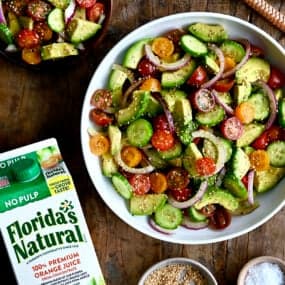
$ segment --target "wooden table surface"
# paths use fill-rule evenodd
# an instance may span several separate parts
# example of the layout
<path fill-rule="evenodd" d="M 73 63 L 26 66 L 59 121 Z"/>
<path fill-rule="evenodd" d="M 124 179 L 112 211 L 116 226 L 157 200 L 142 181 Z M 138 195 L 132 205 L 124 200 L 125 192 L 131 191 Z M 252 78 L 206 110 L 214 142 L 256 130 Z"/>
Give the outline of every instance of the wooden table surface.
<path fill-rule="evenodd" d="M 35 72 L 12 64 L 0 57 L 0 152 L 51 137 L 55 137 L 58 141 L 65 160 L 73 176 L 97 253 L 107 284 L 114 285 L 135 285 L 143 272 L 154 263 L 166 258 L 180 256 L 193 258 L 201 262 L 210 268 L 220 284 L 235 284 L 238 273 L 244 263 L 254 257 L 262 255 L 272 255 L 285 259 L 284 227 L 285 209 L 281 211 L 265 224 L 252 232 L 231 240 L 207 245 L 179 245 L 160 241 L 144 235 L 124 223 L 104 204 L 91 182 L 85 169 L 80 142 L 80 120 L 82 104 L 88 83 L 97 65 L 110 48 L 121 38 L 137 27 L 151 20 L 177 12 L 194 11 L 204 11 L 219 12 L 239 17 L 256 25 L 269 33 L 285 47 L 285 36 L 241 1 L 221 0 L 161 0 L 147 1 L 114 0 L 113 15 L 108 33 L 99 49 L 78 67 L 63 71 L 55 70 L 51 72 Z M 1 258 L 1 280 L 5 276 L 6 284 L 15 284 L 8 259 L 1 240 L 0 254 Z M 283 0 L 269 0 L 271 4 L 285 14 L 285 4 Z"/>

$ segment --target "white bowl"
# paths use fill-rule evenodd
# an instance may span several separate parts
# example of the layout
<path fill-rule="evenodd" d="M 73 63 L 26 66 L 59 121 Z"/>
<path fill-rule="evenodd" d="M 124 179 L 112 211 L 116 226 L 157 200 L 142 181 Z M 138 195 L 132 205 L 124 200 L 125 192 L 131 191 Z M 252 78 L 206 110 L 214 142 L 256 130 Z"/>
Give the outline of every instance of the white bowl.
<path fill-rule="evenodd" d="M 238 18 L 221 14 L 201 12 L 188 12 L 169 16 L 152 21 L 142 26 L 130 33 L 112 48 L 100 64 L 94 74 L 87 90 L 83 106 L 81 122 L 81 140 L 84 159 L 91 179 L 99 194 L 111 210 L 126 223 L 132 227 L 145 234 L 154 238 L 170 242 L 184 244 L 206 244 L 230 239 L 241 235 L 253 230 L 267 221 L 283 207 L 285 203 L 285 181 L 283 180 L 275 189 L 258 196 L 260 207 L 250 214 L 242 217 L 233 217 L 231 225 L 227 228 L 221 231 L 217 231 L 206 229 L 195 231 L 190 231 L 182 227 L 178 229 L 171 235 L 166 235 L 153 230 L 149 225 L 147 221 L 147 217 L 132 216 L 129 212 L 126 201 L 118 195 L 111 185 L 110 180 L 102 175 L 99 160 L 98 158 L 91 154 L 88 143 L 89 139 L 87 130 L 91 125 L 89 119 L 90 103 L 90 99 L 94 90 L 105 87 L 113 63 L 120 63 L 127 48 L 133 43 L 141 38 L 159 35 L 174 28 L 185 27 L 194 22 L 221 23 L 229 33 L 232 38 L 248 38 L 252 44 L 262 47 L 267 57 L 270 55 L 270 62 L 278 67 L 285 73 L 285 64 L 279 64 L 285 61 L 285 50 L 278 43 L 262 30 L 255 26 Z"/>
<path fill-rule="evenodd" d="M 138 283 L 138 285 L 144 285 L 145 281 L 146 281 L 150 274 L 157 270 L 164 268 L 165 266 L 178 264 L 187 265 L 191 265 L 193 268 L 198 270 L 203 276 L 207 281 L 207 285 L 216 285 L 218 284 L 214 276 L 209 269 L 199 262 L 189 258 L 175 257 L 177 258 L 171 258 L 163 260 L 157 263 L 152 266 L 143 274 Z"/>

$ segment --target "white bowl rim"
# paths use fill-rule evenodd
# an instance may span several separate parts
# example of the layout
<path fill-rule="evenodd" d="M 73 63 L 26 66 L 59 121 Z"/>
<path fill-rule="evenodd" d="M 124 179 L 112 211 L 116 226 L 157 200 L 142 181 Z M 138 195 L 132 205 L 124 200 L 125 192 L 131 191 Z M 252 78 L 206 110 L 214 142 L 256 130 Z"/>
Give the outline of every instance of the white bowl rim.
<path fill-rule="evenodd" d="M 197 19 L 200 17 L 214 18 L 218 20 L 224 20 L 236 23 L 249 29 L 253 30 L 267 40 L 271 44 L 285 57 L 285 49 L 274 39 L 268 34 L 258 27 L 244 20 L 234 16 L 211 12 L 184 12 L 162 17 L 151 21 L 137 28 L 128 34 L 119 41 L 106 55 L 98 66 L 90 80 L 85 96 L 81 116 L 81 146 L 86 167 L 93 184 L 96 187 L 96 180 L 92 174 L 91 166 L 87 163 L 88 155 L 90 155 L 89 150 L 87 150 L 86 135 L 86 124 L 84 116 L 84 112 L 86 105 L 90 105 L 86 97 L 87 94 L 91 92 L 91 84 L 96 76 L 96 75 L 104 65 L 107 58 L 116 50 L 121 51 L 125 42 L 130 40 L 135 35 L 147 28 L 150 28 L 166 21 L 171 21 L 178 20 L 182 18 L 189 17 L 189 24 L 192 16 Z M 110 204 L 106 195 L 101 191 L 97 189 L 97 191 L 103 200 L 116 215 L 127 224 L 140 232 L 157 239 L 169 242 L 181 244 L 208 244 L 228 240 L 245 234 L 257 228 L 266 222 L 282 209 L 285 204 L 285 199 L 281 200 L 279 204 L 268 214 L 250 226 L 247 226 L 243 229 L 236 232 L 201 240 L 191 240 L 191 237 L 183 239 L 174 238 L 170 235 L 165 235 L 155 231 L 151 231 L 148 227 L 147 229 L 143 227 L 138 228 L 130 221 L 129 217 L 124 217 L 117 212 Z M 114 195 L 119 195 L 114 191 Z"/>

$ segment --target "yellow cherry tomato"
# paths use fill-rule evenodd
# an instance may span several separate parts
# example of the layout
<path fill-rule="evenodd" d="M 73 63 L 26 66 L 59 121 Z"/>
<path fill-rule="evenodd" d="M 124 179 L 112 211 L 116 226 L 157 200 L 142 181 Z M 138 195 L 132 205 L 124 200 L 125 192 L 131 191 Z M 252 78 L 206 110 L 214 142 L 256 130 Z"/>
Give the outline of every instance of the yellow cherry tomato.
<path fill-rule="evenodd" d="M 158 37 L 153 40 L 152 45 L 151 47 L 153 52 L 162 59 L 170 57 L 174 52 L 175 48 L 173 42 L 167 38 L 165 37 Z"/>

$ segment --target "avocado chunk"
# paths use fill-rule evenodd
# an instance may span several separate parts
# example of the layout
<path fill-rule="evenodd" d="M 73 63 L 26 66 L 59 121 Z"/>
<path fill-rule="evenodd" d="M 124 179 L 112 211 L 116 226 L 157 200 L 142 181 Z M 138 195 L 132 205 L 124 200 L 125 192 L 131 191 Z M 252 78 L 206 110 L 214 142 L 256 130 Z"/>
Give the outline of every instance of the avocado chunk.
<path fill-rule="evenodd" d="M 271 167 L 267 170 L 263 171 L 256 171 L 256 173 L 254 179 L 254 189 L 258 192 L 264 192 L 269 190 L 276 186 L 279 181 L 285 176 L 285 168 L 280 168 L 269 166 Z"/>
<path fill-rule="evenodd" d="M 156 211 L 157 209 L 161 207 L 166 203 L 167 199 L 167 195 L 165 194 L 146 194 L 144 195 L 133 195 L 130 200 L 130 213 L 133 215 L 150 215 Z"/>
<path fill-rule="evenodd" d="M 240 198 L 240 199 L 244 200 L 248 197 L 248 193 L 246 188 L 241 180 L 232 173 L 228 173 L 225 177 L 223 182 L 223 186 L 228 190 L 229 190 L 231 194 L 232 194 L 236 197 Z"/>
<path fill-rule="evenodd" d="M 251 93 L 252 89 L 252 88 L 251 84 L 247 81 L 242 81 L 241 83 L 237 84 L 235 84 L 233 91 L 235 100 L 237 103 L 238 104 L 247 100 L 248 100 L 249 97 Z"/>
<path fill-rule="evenodd" d="M 78 55 L 79 52 L 78 51 L 74 46 L 75 45 L 68 43 L 65 42 L 61 43 L 53 43 L 48 45 L 42 46 L 41 51 L 41 56 L 43 60 L 48 60 L 62 58 L 64 57 Z"/>
<path fill-rule="evenodd" d="M 201 40 L 207 42 L 218 43 L 228 38 L 228 35 L 225 29 L 222 25 L 216 24 L 196 23 L 190 25 L 188 29 L 191 34 L 192 34 Z"/>
<path fill-rule="evenodd" d="M 78 44 L 89 39 L 95 35 L 100 28 L 101 30 L 101 25 L 90 21 L 84 20 L 77 18 L 73 18 L 68 25 L 67 30 L 67 34 L 69 37 L 71 42 L 77 44 Z"/>
<path fill-rule="evenodd" d="M 260 136 L 264 129 L 264 125 L 259 123 L 250 123 L 252 124 L 245 125 L 244 128 L 242 136 L 236 141 L 236 146 L 238 147 L 242 147 L 250 145 L 256 138 Z"/>
<path fill-rule="evenodd" d="M 212 187 L 208 187 L 208 188 L 201 200 L 196 203 L 195 203 L 194 207 L 198 210 L 202 209 L 205 206 L 211 204 L 218 204 L 231 211 L 233 211 L 238 208 L 239 204 L 238 200 L 231 194 L 227 191 L 220 188 Z"/>
<path fill-rule="evenodd" d="M 192 109 L 189 100 L 186 98 L 177 98 L 179 99 L 175 100 L 173 111 L 172 113 L 174 121 L 178 128 L 188 124 L 191 120 L 192 122 Z"/>
<path fill-rule="evenodd" d="M 9 29 L 14 36 L 21 30 L 21 27 L 17 16 L 12 12 L 8 12 L 8 25 Z"/>
<path fill-rule="evenodd" d="M 175 105 L 176 100 L 186 98 L 187 96 L 187 95 L 184 91 L 177 89 L 162 89 L 160 93 L 163 98 L 166 102 L 169 110 L 173 113 L 174 107 L 174 103 Z"/>
<path fill-rule="evenodd" d="M 108 128 L 108 134 L 110 141 L 110 151 L 112 155 L 115 155 L 119 153 L 121 149 L 121 139 L 122 135 L 120 130 L 117 126 L 111 125 L 109 125 Z"/>
<path fill-rule="evenodd" d="M 250 167 L 250 161 L 248 155 L 244 152 L 242 148 L 238 147 L 234 149 L 229 165 L 232 172 L 237 178 L 242 179 L 247 172 L 249 171 Z"/>
<path fill-rule="evenodd" d="M 19 19 L 19 23 L 22 28 L 32 30 L 34 25 L 34 21 L 31 17 L 25 16 L 19 16 L 18 21 Z"/>
<path fill-rule="evenodd" d="M 261 80 L 265 82 L 267 82 L 270 76 L 270 64 L 265 60 L 261 58 L 255 57 L 251 57 L 236 73 L 236 79 L 237 83 L 241 83 L 244 81 L 248 81 L 246 82 L 252 83 L 256 81 Z"/>
<path fill-rule="evenodd" d="M 153 117 L 163 112 L 163 109 L 160 103 L 152 96 L 150 96 L 149 101 L 148 107 L 147 108 L 146 115 L 149 117 Z"/>
<path fill-rule="evenodd" d="M 48 2 L 49 2 L 54 6 L 57 8 L 63 9 L 63 10 L 67 8 L 70 2 L 70 0 L 48 0 Z"/>
<path fill-rule="evenodd" d="M 185 152 L 183 159 L 183 165 L 184 167 L 188 172 L 191 177 L 195 177 L 199 176 L 196 170 L 195 163 L 196 160 L 201 158 L 203 157 L 200 151 L 195 143 L 191 143 L 186 147 Z"/>
<path fill-rule="evenodd" d="M 149 91 L 146 91 L 138 90 L 133 93 L 133 97 L 132 101 L 126 108 L 122 109 L 119 110 L 117 114 L 117 120 L 119 125 L 125 125 L 130 123 L 138 118 L 143 115 L 146 111 L 149 103 L 150 97 L 151 96 Z"/>
<path fill-rule="evenodd" d="M 118 167 L 114 160 L 113 156 L 109 153 L 107 153 L 102 155 L 102 171 L 103 175 L 107 177 L 111 177 L 116 173 L 118 172 Z"/>
<path fill-rule="evenodd" d="M 256 93 L 254 94 L 253 94 L 249 97 L 248 102 L 251 103 L 255 110 L 254 115 L 254 119 L 257 120 L 263 120 L 269 116 L 270 110 L 269 102 L 268 97 L 261 93 Z"/>
<path fill-rule="evenodd" d="M 144 52 L 144 48 L 145 44 L 149 44 L 152 39 L 150 38 L 146 38 L 138 41 L 131 45 L 126 52 L 122 63 L 123 66 L 132 69 L 136 69 L 140 61 L 143 57 L 145 53 Z"/>

